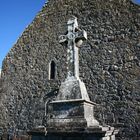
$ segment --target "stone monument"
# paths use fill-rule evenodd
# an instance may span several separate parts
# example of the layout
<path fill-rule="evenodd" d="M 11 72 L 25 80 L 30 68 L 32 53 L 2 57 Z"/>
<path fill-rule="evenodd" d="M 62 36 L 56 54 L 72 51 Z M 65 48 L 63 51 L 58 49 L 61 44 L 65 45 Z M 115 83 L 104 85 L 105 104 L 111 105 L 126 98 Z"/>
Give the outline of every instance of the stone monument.
<path fill-rule="evenodd" d="M 79 76 L 79 70 L 78 51 L 82 41 L 87 39 L 87 34 L 84 30 L 80 30 L 78 27 L 77 18 L 75 17 L 71 17 L 73 18 L 70 18 L 67 24 L 68 26 L 68 31 L 66 35 L 64 35 L 60 36 L 60 43 L 65 44 L 67 44 L 67 77 L 65 81 L 61 83 L 61 84 L 58 95 L 56 99 L 50 103 L 52 107 L 49 113 L 51 117 L 50 118 L 47 122 L 47 127 L 49 130 L 56 129 L 62 129 L 63 127 L 67 130 L 82 128 L 93 126 L 93 127 L 98 126 L 99 126 L 99 123 L 95 119 L 93 116 L 93 111 L 94 103 L 90 101 L 85 85 L 80 79 Z M 76 45 L 78 44 L 79 46 Z"/>
<path fill-rule="evenodd" d="M 60 41 L 58 41 L 62 44 L 66 44 L 67 48 L 67 77 L 64 82 L 62 82 L 57 96 L 54 100 L 48 103 L 47 102 L 46 111 L 46 123 L 45 125 L 46 129 L 46 133 L 47 135 L 43 138 L 50 140 L 54 139 L 56 140 L 61 139 L 70 140 L 68 139 L 75 140 L 80 140 L 82 136 L 83 140 L 115 140 L 115 135 L 117 131 L 115 131 L 113 127 L 108 127 L 110 126 L 104 127 L 100 126 L 98 121 L 94 118 L 94 114 L 93 112 L 95 103 L 91 102 L 89 97 L 84 83 L 80 80 L 79 75 L 79 67 L 78 54 L 79 48 L 82 44 L 83 41 L 87 39 L 87 32 L 78 28 L 77 17 L 73 17 L 68 20 L 67 24 L 68 26 L 68 30 L 66 35 L 61 35 L 60 37 Z M 32 139 L 38 139 L 36 135 L 33 135 Z"/>

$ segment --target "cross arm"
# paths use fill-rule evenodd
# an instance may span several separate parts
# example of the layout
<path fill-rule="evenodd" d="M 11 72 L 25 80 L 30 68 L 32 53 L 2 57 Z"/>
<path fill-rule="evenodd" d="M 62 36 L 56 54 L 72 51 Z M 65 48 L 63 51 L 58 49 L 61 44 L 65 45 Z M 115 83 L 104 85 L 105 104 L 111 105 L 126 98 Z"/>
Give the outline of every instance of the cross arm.
<path fill-rule="evenodd" d="M 82 41 L 87 40 L 87 32 L 85 30 L 81 30 L 81 31 L 76 32 L 76 37 L 75 42 L 78 42 L 80 40 L 84 40 Z"/>
<path fill-rule="evenodd" d="M 67 42 L 67 35 L 60 35 L 59 38 L 59 43 L 63 45 L 64 44 Z"/>

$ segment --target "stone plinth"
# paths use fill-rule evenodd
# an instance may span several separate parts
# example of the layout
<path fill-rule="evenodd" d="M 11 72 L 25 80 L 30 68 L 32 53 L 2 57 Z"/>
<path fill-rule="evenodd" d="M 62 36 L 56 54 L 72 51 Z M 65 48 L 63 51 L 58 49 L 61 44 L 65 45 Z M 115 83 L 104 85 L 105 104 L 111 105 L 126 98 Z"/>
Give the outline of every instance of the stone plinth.
<path fill-rule="evenodd" d="M 94 128 L 94 127 L 82 129 L 80 130 L 76 130 L 64 131 L 63 128 L 60 129 L 56 131 L 57 130 L 52 130 L 48 132 L 43 129 L 35 129 L 27 133 L 30 135 L 32 135 L 32 136 L 31 140 L 40 140 L 38 139 L 45 140 L 115 140 L 115 134 L 119 133 L 118 132 L 116 129 L 115 131 L 113 127 L 106 126 L 108 127 L 102 127 Z"/>
<path fill-rule="evenodd" d="M 46 119 L 47 121 L 46 126 L 49 132 L 50 129 L 54 129 L 58 130 L 59 129 L 64 128 L 64 130 L 81 129 L 83 129 L 87 127 L 99 127 L 99 123 L 98 122 L 94 117 L 93 111 L 95 103 L 91 102 L 87 93 L 87 91 L 84 83 L 79 79 L 77 79 L 73 77 L 69 77 L 61 84 L 58 95 L 55 100 L 49 103 L 47 111 L 49 112 L 45 113 L 49 115 L 49 118 L 48 115 Z"/>
<path fill-rule="evenodd" d="M 95 119 L 93 114 L 93 110 L 94 104 L 93 102 L 84 100 L 82 99 L 74 99 L 72 100 L 65 100 L 55 101 L 50 103 L 51 109 L 49 113 L 50 113 L 50 117 L 47 121 L 47 122 L 46 126 L 48 130 L 52 129 L 56 130 L 60 129 L 64 128 L 62 129 L 69 131 L 67 130 L 72 130 L 83 129 L 87 127 L 99 127 L 99 123 Z"/>
<path fill-rule="evenodd" d="M 115 140 L 115 136 L 116 132 L 113 127 L 108 127 L 110 126 L 104 127 L 100 126 L 98 122 L 94 117 L 94 107 L 96 104 L 90 101 L 85 85 L 81 80 L 74 77 L 69 77 L 63 82 L 62 82 L 60 87 L 59 92 L 55 100 L 50 102 L 48 105 L 47 112 L 45 127 L 46 129 L 47 135 L 42 137 L 47 140 L 81 140 L 82 137 L 82 140 Z M 41 136 L 37 135 L 33 135 L 33 140 L 35 140 L 39 138 Z"/>

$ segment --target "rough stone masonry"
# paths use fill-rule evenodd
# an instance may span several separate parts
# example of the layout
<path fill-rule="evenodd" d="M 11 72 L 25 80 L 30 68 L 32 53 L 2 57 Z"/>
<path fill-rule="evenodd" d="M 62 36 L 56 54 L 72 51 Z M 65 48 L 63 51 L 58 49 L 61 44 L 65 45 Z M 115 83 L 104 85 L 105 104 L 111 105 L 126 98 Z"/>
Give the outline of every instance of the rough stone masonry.
<path fill-rule="evenodd" d="M 134 4 L 129 0 L 75 0 L 49 0 L 38 14 L 30 25 L 26 29 L 8 54 L 3 62 L 2 72 L 0 82 L 0 127 L 4 133 L 8 132 L 17 134 L 23 134 L 30 129 L 38 126 L 43 125 L 45 110 L 45 104 L 46 100 L 53 99 L 56 95 L 61 82 L 65 80 L 67 67 L 66 66 L 66 48 L 58 43 L 58 38 L 66 29 L 65 25 L 70 16 L 73 15 L 78 18 L 80 28 L 86 30 L 88 35 L 88 39 L 80 50 L 80 79 L 85 83 L 91 100 L 99 104 L 96 108 L 95 113 L 96 119 L 102 124 L 110 125 L 120 129 L 118 136 L 118 140 L 137 140 L 140 136 L 140 13 L 140 6 Z M 53 76 L 49 76 L 53 73 L 55 67 L 55 72 Z M 48 94 L 48 98 L 43 98 Z M 55 94 L 51 94 L 53 90 Z"/>

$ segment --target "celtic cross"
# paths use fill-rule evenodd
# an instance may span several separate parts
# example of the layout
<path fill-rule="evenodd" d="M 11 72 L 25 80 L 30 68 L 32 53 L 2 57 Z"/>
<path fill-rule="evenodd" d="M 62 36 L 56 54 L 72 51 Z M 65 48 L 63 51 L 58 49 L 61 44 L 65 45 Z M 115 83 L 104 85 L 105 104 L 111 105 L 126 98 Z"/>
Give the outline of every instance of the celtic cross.
<path fill-rule="evenodd" d="M 75 77 L 75 78 L 79 79 L 79 56 L 78 51 L 79 53 L 79 48 L 82 44 L 82 41 L 87 39 L 87 35 L 86 31 L 82 30 L 79 29 L 78 26 L 77 18 L 75 17 L 73 17 L 69 19 L 67 23 L 68 27 L 68 30 L 66 35 L 62 35 L 58 38 L 60 38 L 59 43 L 63 44 L 67 44 L 67 78 L 71 77 Z"/>

